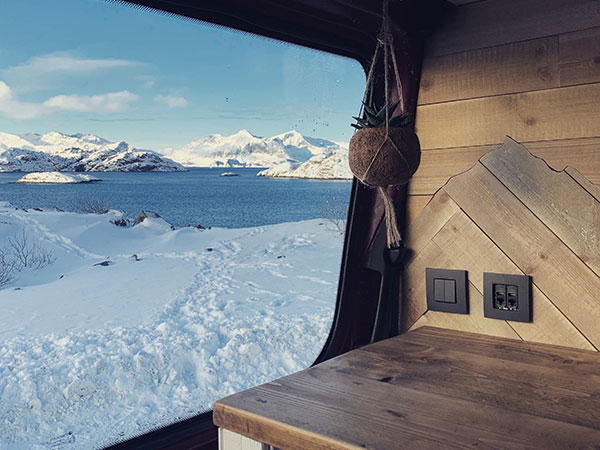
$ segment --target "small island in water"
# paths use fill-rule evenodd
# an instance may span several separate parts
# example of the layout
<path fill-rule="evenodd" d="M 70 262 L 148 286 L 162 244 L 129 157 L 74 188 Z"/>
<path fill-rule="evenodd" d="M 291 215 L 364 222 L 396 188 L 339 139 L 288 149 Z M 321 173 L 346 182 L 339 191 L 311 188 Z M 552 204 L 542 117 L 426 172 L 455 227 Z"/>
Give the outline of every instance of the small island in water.
<path fill-rule="evenodd" d="M 220 176 L 226 177 L 239 176 L 239 174 L 232 172 L 224 172 L 223 174 L 222 172 Z"/>
<path fill-rule="evenodd" d="M 101 181 L 101 179 L 89 175 L 79 174 L 70 174 L 58 172 L 33 172 L 25 175 L 18 180 L 17 183 L 42 184 L 77 184 Z"/>

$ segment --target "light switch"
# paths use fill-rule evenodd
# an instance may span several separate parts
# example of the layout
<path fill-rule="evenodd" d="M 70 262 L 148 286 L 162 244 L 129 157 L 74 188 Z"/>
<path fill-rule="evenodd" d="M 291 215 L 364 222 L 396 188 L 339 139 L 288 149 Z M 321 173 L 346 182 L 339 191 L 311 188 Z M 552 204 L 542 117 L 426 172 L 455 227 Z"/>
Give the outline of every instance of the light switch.
<path fill-rule="evenodd" d="M 435 278 L 434 281 L 434 301 L 438 302 L 451 303 L 456 303 L 456 280 L 450 279 L 452 280 Z"/>
<path fill-rule="evenodd" d="M 427 305 L 429 310 L 448 312 L 455 313 L 468 314 L 467 272 L 462 270 L 435 269 L 426 268 L 426 285 Z"/>

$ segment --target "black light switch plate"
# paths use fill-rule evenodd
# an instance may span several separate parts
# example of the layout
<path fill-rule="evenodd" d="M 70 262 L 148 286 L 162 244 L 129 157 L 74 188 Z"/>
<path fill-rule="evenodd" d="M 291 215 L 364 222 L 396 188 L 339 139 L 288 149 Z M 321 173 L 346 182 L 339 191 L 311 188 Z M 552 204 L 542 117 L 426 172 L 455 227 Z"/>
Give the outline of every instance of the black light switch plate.
<path fill-rule="evenodd" d="M 500 319 L 512 321 L 531 322 L 532 311 L 531 304 L 531 277 L 523 275 L 516 275 L 489 273 L 484 273 L 484 316 L 490 318 Z"/>
<path fill-rule="evenodd" d="M 426 286 L 427 306 L 429 310 L 463 314 L 468 314 L 468 300 L 467 277 L 467 272 L 463 270 L 455 270 L 426 268 Z"/>

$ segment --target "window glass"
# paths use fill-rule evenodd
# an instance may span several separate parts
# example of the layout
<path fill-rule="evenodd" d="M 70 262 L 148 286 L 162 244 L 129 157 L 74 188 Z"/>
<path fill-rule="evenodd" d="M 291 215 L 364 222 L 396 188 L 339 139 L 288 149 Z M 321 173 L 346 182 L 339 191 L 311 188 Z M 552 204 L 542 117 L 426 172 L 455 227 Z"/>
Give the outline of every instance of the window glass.
<path fill-rule="evenodd" d="M 100 0 L 26 0 L 0 3 L 0 235 L 0 449 L 92 448 L 105 446 L 207 411 L 216 399 L 307 367 L 316 359 L 330 331 L 334 311 L 350 185 L 347 152 L 351 121 L 361 97 L 365 74 L 355 61 L 218 27 Z"/>

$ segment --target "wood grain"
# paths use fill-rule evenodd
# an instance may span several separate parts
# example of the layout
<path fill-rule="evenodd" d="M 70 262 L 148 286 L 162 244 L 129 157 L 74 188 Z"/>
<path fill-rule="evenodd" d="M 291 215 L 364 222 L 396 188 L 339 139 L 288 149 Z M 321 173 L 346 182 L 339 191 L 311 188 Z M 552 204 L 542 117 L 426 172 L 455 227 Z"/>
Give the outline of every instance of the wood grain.
<path fill-rule="evenodd" d="M 479 162 L 474 168 L 458 177 L 453 178 L 443 189 L 484 232 L 524 273 L 533 277 L 533 282 L 596 348 L 600 347 L 600 329 L 598 325 L 600 318 L 600 278 L 595 274 L 495 177 Z"/>
<path fill-rule="evenodd" d="M 424 327 L 410 333 L 350 352 L 306 370 L 215 402 L 213 418 L 216 425 L 262 442 L 286 449 L 330 449 L 353 448 L 387 449 L 408 447 L 418 449 L 457 448 L 544 448 L 553 449 L 594 447 L 600 440 L 600 386 L 596 381 L 600 375 L 600 355 L 595 353 Z"/>
<path fill-rule="evenodd" d="M 483 273 L 487 272 L 523 275 L 523 271 L 512 262 L 465 214 L 461 212 L 453 217 L 432 240 L 441 250 L 445 258 L 452 258 L 452 265 L 446 268 L 453 268 L 467 270 L 470 282 L 483 290 Z M 529 323 L 517 322 L 510 322 L 510 326 L 523 339 L 528 341 L 570 346 L 583 349 L 594 350 L 593 346 L 587 340 L 567 319 L 555 306 L 548 297 L 533 284 L 532 294 L 533 321 Z M 492 323 L 501 321 L 486 318 L 473 311 L 473 318 L 464 324 L 477 323 L 475 328 L 461 330 L 475 332 L 487 329 L 491 330 L 500 326 Z M 481 303 L 476 309 L 482 308 Z M 469 302 L 473 308 L 473 301 Z"/>
<path fill-rule="evenodd" d="M 420 253 L 433 237 L 443 226 L 459 209 L 455 202 L 446 194 L 441 193 L 433 198 L 428 204 L 426 208 L 411 224 L 407 230 L 405 238 L 406 245 L 411 251 L 413 255 Z M 413 201 L 413 197 L 409 197 L 409 202 Z"/>
<path fill-rule="evenodd" d="M 600 26 L 599 0 L 503 0 L 501 1 L 483 1 L 456 8 L 445 21 L 443 26 L 431 37 L 426 47 L 426 55 L 431 56 L 443 55 L 487 47 L 567 33 Z"/>
<path fill-rule="evenodd" d="M 388 383 L 398 384 L 420 390 L 435 386 L 435 392 L 452 397 L 480 401 L 505 408 L 589 427 L 598 427 L 600 412 L 587 402 L 589 397 L 600 390 L 598 383 L 586 382 L 567 390 L 558 387 L 570 385 L 576 375 L 592 377 L 600 376 L 600 368 L 594 366 L 590 368 L 578 354 L 566 356 L 561 352 L 555 353 L 527 346 L 522 349 L 513 346 L 523 341 L 510 341 L 494 338 L 489 341 L 480 340 L 478 335 L 465 334 L 457 337 L 456 332 L 439 328 L 433 334 L 431 328 L 424 328 L 422 333 L 408 333 L 401 346 L 395 341 L 385 341 L 379 345 L 362 349 L 332 363 L 330 367 L 341 373 L 351 373 L 377 380 L 392 376 Z M 552 400 L 548 406 L 537 403 L 538 395 L 544 395 Z M 569 362 L 565 364 L 552 363 L 553 359 Z M 475 378 L 466 384 L 465 376 Z M 532 355 L 524 355 L 524 351 L 530 351 Z M 505 392 L 499 399 L 498 392 Z M 570 365 L 577 368 L 572 371 Z"/>
<path fill-rule="evenodd" d="M 406 222 L 408 225 L 412 223 L 429 202 L 432 198 L 432 195 L 409 195 L 407 198 L 407 209 L 406 214 L 407 220 Z"/>
<path fill-rule="evenodd" d="M 472 282 L 469 282 L 469 314 L 450 314 L 437 311 L 429 310 L 424 314 L 412 325 L 411 329 L 415 329 L 424 326 L 431 326 L 449 329 L 451 330 L 472 332 L 515 339 L 522 339 L 506 321 L 500 320 L 488 319 L 483 316 L 483 297 L 480 291 L 476 289 Z"/>
<path fill-rule="evenodd" d="M 455 100 L 529 91 L 559 87 L 559 41 L 558 36 L 544 38 L 487 48 L 424 59 L 418 99 L 418 105 L 445 102 Z"/>
<path fill-rule="evenodd" d="M 600 275 L 600 203 L 565 172 L 552 171 L 544 161 L 531 155 L 525 147 L 507 137 L 502 147 L 485 155 L 480 162 L 497 178 L 565 244 L 598 275 Z"/>
<path fill-rule="evenodd" d="M 432 195 L 447 182 L 449 178 L 470 169 L 485 154 L 498 148 L 498 144 L 489 145 L 431 150 L 423 152 L 420 165 L 409 185 L 409 195 Z M 583 138 L 563 140 L 528 142 L 524 144 L 532 154 L 543 159 L 555 170 L 563 170 L 570 165 L 578 170 L 589 180 L 595 183 L 600 183 L 600 138 Z"/>
<path fill-rule="evenodd" d="M 520 142 L 565 139 L 600 136 L 600 83 L 592 84 L 531 92 L 420 106 L 417 111 L 416 126 L 422 149 L 429 149 L 472 146 L 501 143 L 507 134 Z"/>
<path fill-rule="evenodd" d="M 592 183 L 586 178 L 577 170 L 572 167 L 567 167 L 565 170 L 569 175 L 574 180 L 599 202 L 600 202 L 600 186 Z"/>
<path fill-rule="evenodd" d="M 593 28 L 572 33 L 564 34 L 559 36 L 560 85 L 562 86 L 595 82 L 600 80 L 600 28 Z"/>
<path fill-rule="evenodd" d="M 403 282 L 404 292 L 402 298 L 400 314 L 400 330 L 403 332 L 409 330 L 413 325 L 427 310 L 426 294 L 425 271 L 426 267 L 437 268 L 445 268 L 450 266 L 453 262 L 451 258 L 447 258 L 435 242 L 429 241 L 422 251 L 416 255 L 406 267 L 403 273 Z"/>

